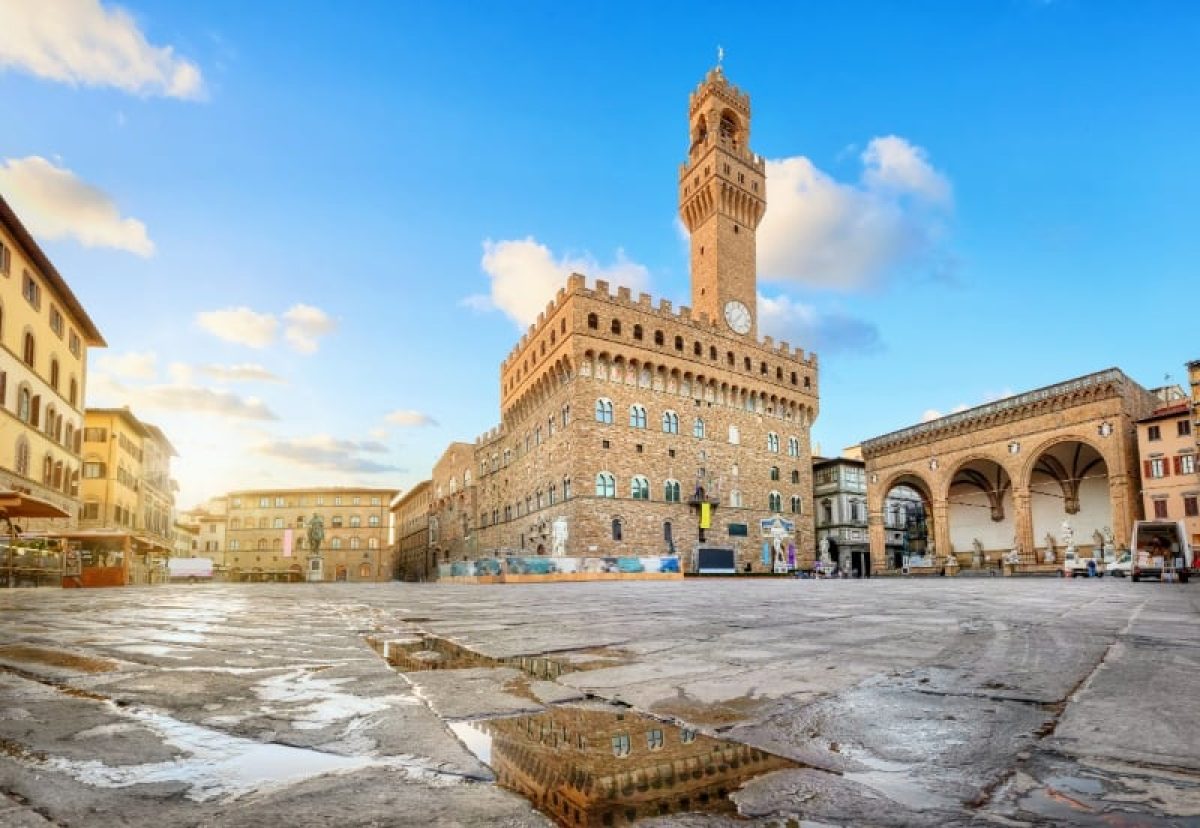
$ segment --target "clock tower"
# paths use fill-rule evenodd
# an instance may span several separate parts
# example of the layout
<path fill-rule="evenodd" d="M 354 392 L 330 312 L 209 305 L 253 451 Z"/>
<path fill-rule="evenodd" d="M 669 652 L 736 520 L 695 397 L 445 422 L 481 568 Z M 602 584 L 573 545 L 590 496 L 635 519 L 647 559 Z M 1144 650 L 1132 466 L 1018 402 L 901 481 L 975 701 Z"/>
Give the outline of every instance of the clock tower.
<path fill-rule="evenodd" d="M 765 162 L 749 150 L 751 108 L 749 96 L 728 82 L 719 64 L 689 97 L 690 142 L 687 160 L 680 168 L 679 196 L 681 217 L 690 234 L 692 299 L 693 314 L 706 313 L 711 320 L 735 333 L 757 338 L 756 265 L 756 229 L 766 210 Z"/>

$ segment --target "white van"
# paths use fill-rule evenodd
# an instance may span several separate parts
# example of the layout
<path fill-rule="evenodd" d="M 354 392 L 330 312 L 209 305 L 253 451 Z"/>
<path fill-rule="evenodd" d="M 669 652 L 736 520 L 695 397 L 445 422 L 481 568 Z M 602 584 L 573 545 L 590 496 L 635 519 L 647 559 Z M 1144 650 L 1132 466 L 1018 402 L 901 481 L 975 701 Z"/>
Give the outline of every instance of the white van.
<path fill-rule="evenodd" d="M 1135 582 L 1143 578 L 1162 578 L 1165 573 L 1174 573 L 1181 582 L 1187 582 L 1193 563 L 1193 557 L 1183 521 L 1161 521 L 1138 521 L 1134 523 L 1130 547 L 1132 558 L 1130 577 Z"/>

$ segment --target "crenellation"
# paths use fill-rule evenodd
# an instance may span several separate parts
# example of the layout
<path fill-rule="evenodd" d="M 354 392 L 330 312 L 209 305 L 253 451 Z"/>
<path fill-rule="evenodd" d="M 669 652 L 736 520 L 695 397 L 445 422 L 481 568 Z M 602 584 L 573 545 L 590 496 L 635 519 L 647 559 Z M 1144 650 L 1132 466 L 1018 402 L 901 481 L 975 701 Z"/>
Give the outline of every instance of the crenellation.
<path fill-rule="evenodd" d="M 648 293 L 643 292 L 639 293 L 638 302 L 639 306 L 646 309 L 652 309 L 652 296 Z"/>
<path fill-rule="evenodd" d="M 597 296 L 603 298 L 611 298 L 609 290 L 610 286 L 608 280 L 601 280 L 597 279 L 594 284 L 594 291 Z"/>
<path fill-rule="evenodd" d="M 626 302 L 631 302 L 631 291 L 629 287 L 625 286 L 618 286 L 617 291 L 617 299 Z"/>
<path fill-rule="evenodd" d="M 777 349 L 775 347 L 773 339 L 771 336 L 768 335 L 763 337 L 762 346 L 767 350 L 773 352 L 777 352 Z"/>
<path fill-rule="evenodd" d="M 658 311 L 662 314 L 669 316 L 673 316 L 672 305 L 672 301 L 665 299 L 660 299 Z"/>

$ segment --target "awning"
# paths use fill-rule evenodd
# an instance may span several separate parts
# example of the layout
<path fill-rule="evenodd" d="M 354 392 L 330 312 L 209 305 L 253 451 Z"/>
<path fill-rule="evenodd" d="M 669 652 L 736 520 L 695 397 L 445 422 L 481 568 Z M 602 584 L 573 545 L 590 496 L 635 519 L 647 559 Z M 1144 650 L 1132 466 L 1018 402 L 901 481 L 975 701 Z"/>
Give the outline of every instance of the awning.
<path fill-rule="evenodd" d="M 11 490 L 0 490 L 0 516 L 5 516 L 11 520 L 21 518 L 60 518 L 70 516 L 67 511 L 50 502 L 24 493 Z"/>

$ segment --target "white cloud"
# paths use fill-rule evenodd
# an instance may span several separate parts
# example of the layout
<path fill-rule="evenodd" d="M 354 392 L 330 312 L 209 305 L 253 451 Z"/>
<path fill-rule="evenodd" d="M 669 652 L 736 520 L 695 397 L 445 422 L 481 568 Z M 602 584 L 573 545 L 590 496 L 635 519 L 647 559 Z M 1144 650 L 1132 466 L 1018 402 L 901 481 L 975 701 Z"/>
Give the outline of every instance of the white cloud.
<path fill-rule="evenodd" d="M 102 372 L 95 372 L 89 378 L 88 399 L 104 400 L 111 405 L 127 405 L 135 409 L 147 409 L 199 415 L 213 415 L 224 418 L 267 421 L 280 419 L 263 401 L 253 397 L 241 397 L 230 392 L 182 383 L 173 383 L 139 386 L 126 386 L 114 377 Z"/>
<path fill-rule="evenodd" d="M 924 411 L 921 416 L 921 422 L 929 422 L 941 418 L 943 415 L 941 411 L 931 408 Z"/>
<path fill-rule="evenodd" d="M 315 353 L 319 347 L 318 338 L 332 332 L 336 327 L 336 322 L 322 310 L 316 307 L 304 304 L 296 304 L 282 315 L 286 323 L 285 338 L 297 352 L 308 354 Z"/>
<path fill-rule="evenodd" d="M 819 311 L 813 306 L 796 301 L 785 295 L 770 297 L 758 295 L 759 333 L 772 336 L 777 341 L 787 341 L 790 345 L 825 354 L 844 352 L 870 353 L 879 351 L 882 347 L 879 331 L 873 323 L 861 320 L 839 311 Z"/>
<path fill-rule="evenodd" d="M 255 451 L 264 456 L 313 470 L 373 474 L 404 471 L 395 465 L 377 461 L 361 455 L 383 454 L 388 451 L 387 447 L 378 441 L 354 441 L 334 438 L 328 435 L 317 435 L 309 437 L 268 441 L 255 446 Z"/>
<path fill-rule="evenodd" d="M 822 171 L 803 155 L 767 162 L 769 206 L 758 232 L 758 261 L 761 277 L 774 282 L 795 282 L 818 287 L 851 290 L 873 287 L 898 269 L 924 267 L 935 271 L 944 268 L 947 255 L 940 249 L 945 221 L 951 208 L 950 183 L 928 163 L 924 150 L 894 135 L 873 139 L 859 156 L 864 168 L 859 183 L 841 183 Z"/>
<path fill-rule="evenodd" d="M 0 188 L 34 236 L 52 240 L 71 238 L 88 247 L 106 247 L 125 250 L 143 257 L 152 256 L 156 248 L 149 237 L 144 223 L 136 219 L 121 216 L 116 204 L 107 194 L 77 177 L 74 173 L 39 156 L 30 156 L 20 159 L 7 159 L 0 167 Z M 6 32 L 0 39 L 0 44 L 10 39 Z"/>
<path fill-rule="evenodd" d="M 239 307 L 198 313 L 195 320 L 201 328 L 223 340 L 259 349 L 267 347 L 273 342 L 279 327 L 279 321 L 271 314 L 262 314 L 243 306 Z"/>
<path fill-rule="evenodd" d="M 151 46 L 132 15 L 116 5 L 106 8 L 97 0 L 4 0 L 0 5 L 0 66 L 18 69 L 39 77 L 74 85 L 114 87 L 133 94 L 195 99 L 203 95 L 203 77 L 197 65 L 176 55 L 172 46 Z"/>
<path fill-rule="evenodd" d="M 950 414 L 962 412 L 979 405 L 990 403 L 1013 396 L 1013 391 L 1007 387 L 999 391 L 986 391 L 981 402 L 971 405 L 960 402 L 949 411 Z M 940 409 L 929 408 L 922 413 L 921 422 L 928 422 L 946 416 Z"/>
<path fill-rule="evenodd" d="M 133 379 L 152 380 L 157 376 L 157 355 L 152 352 L 127 352 L 123 354 L 105 353 L 97 359 L 97 364 L 100 369 L 117 377 Z"/>
<path fill-rule="evenodd" d="M 226 382 L 265 382 L 280 383 L 284 382 L 283 378 L 272 372 L 263 366 L 254 363 L 231 364 L 233 365 L 209 364 L 199 366 L 200 372 L 216 380 Z"/>
<path fill-rule="evenodd" d="M 584 274 L 591 280 L 606 280 L 615 288 L 619 286 L 629 287 L 635 294 L 646 289 L 649 281 L 647 268 L 628 259 L 622 250 L 618 250 L 612 263 L 605 266 L 590 256 L 556 258 L 546 246 L 530 237 L 522 240 L 485 241 L 481 267 L 491 280 L 490 294 L 468 296 L 461 303 L 476 310 L 501 310 L 522 328 L 532 324 L 566 282 L 572 271 Z"/>
<path fill-rule="evenodd" d="M 890 190 L 901 195 L 910 194 L 936 204 L 949 204 L 951 200 L 951 188 L 947 179 L 928 163 L 926 151 L 897 136 L 891 135 L 873 139 L 860 157 L 864 165 L 863 181 L 869 188 L 877 190 Z"/>
<path fill-rule="evenodd" d="M 392 412 L 385 417 L 386 422 L 397 426 L 406 427 L 437 426 L 436 420 L 426 413 L 414 410 L 397 410 Z"/>

